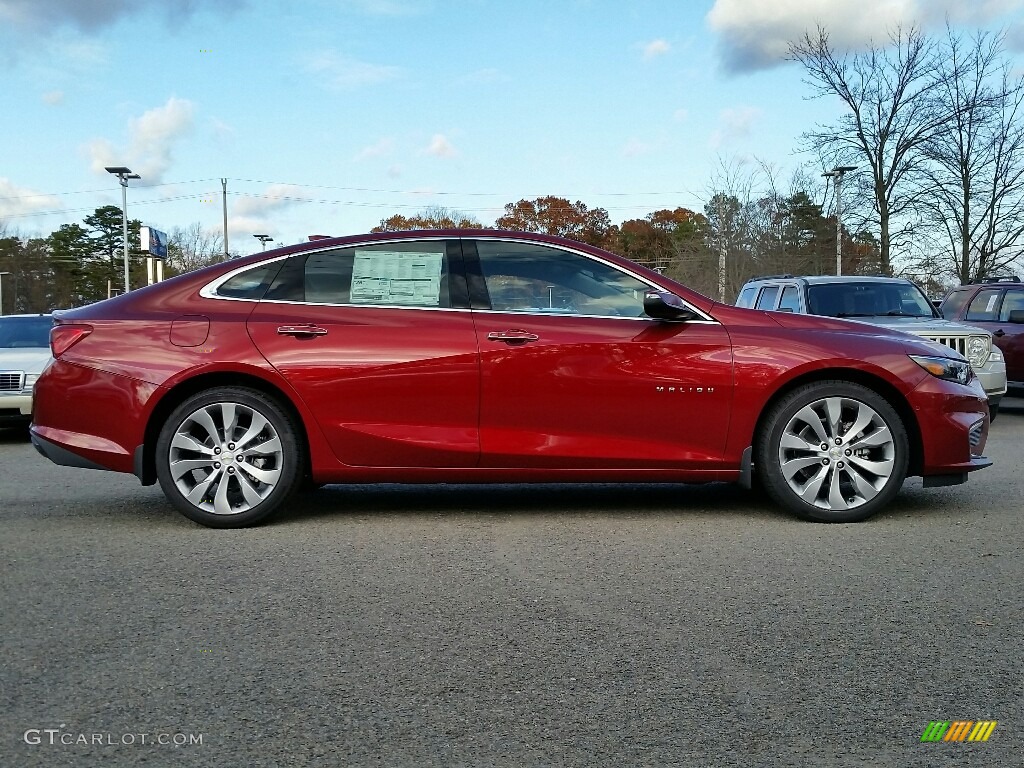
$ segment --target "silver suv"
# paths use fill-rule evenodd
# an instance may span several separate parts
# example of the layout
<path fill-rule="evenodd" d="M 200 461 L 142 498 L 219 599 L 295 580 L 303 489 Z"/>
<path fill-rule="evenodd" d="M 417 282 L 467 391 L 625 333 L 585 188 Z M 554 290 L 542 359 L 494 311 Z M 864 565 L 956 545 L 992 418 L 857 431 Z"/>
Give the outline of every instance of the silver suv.
<path fill-rule="evenodd" d="M 32 399 L 34 383 L 50 360 L 49 332 L 53 322 L 51 315 L 0 315 L 0 426 L 11 424 L 28 424 L 32 414 Z"/>
<path fill-rule="evenodd" d="M 907 279 L 884 277 L 845 276 L 808 276 L 779 275 L 752 279 L 743 286 L 736 302 L 737 306 L 766 310 L 820 315 L 865 322 L 916 335 L 955 349 L 969 361 L 988 396 L 991 420 L 995 418 L 1000 400 L 1007 390 L 1006 366 L 1002 353 L 993 343 L 991 334 L 980 328 L 944 320 L 918 286 Z"/>

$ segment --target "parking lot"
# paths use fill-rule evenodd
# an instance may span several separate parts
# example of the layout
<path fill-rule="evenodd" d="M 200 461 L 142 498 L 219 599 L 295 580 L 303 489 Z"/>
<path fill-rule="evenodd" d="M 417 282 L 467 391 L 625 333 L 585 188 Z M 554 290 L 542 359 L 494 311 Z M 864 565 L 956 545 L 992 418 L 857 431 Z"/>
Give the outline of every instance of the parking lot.
<path fill-rule="evenodd" d="M 986 451 L 996 464 L 960 486 L 926 490 L 911 480 L 889 510 L 864 524 L 828 526 L 797 522 L 755 495 L 731 486 L 333 486 L 306 496 L 264 528 L 219 531 L 201 528 L 174 512 L 157 487 L 143 488 L 129 476 L 56 467 L 36 454 L 20 431 L 0 430 L 0 539 L 3 559 L 0 765 L 433 766 L 871 766 L 1020 765 L 1024 747 L 1022 587 L 1024 580 L 1024 400 L 1005 400 Z M 999 724 L 985 743 L 921 743 L 929 721 L 996 720 Z"/>

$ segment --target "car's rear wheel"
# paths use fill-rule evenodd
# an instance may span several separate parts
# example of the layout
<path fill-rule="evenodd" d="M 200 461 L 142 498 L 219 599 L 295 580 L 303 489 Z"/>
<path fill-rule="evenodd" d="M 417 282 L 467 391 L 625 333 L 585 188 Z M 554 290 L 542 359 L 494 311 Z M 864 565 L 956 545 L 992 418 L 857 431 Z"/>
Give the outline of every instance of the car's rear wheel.
<path fill-rule="evenodd" d="M 260 391 L 238 387 L 220 387 L 196 394 L 177 407 L 163 425 L 156 446 L 156 471 L 163 491 L 174 506 L 189 518 L 208 527 L 231 528 L 248 526 L 263 520 L 277 509 L 295 492 L 303 477 L 303 453 L 292 419 L 276 401 Z"/>
<path fill-rule="evenodd" d="M 766 417 L 756 445 L 755 468 L 770 496 L 783 506 L 804 519 L 822 522 L 856 522 L 868 518 L 890 502 L 898 492 L 906 476 L 909 454 L 909 443 L 905 426 L 894 408 L 876 392 L 862 385 L 840 381 L 824 381 L 805 385 L 793 391 L 772 407 Z"/>

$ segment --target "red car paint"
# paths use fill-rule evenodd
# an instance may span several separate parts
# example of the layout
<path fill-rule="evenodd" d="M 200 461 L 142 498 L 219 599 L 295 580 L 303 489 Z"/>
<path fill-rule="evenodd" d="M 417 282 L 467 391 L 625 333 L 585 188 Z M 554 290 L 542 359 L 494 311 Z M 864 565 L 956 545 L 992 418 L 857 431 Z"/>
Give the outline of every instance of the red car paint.
<path fill-rule="evenodd" d="M 963 385 L 931 377 L 907 356 L 935 354 L 935 348 L 914 337 L 828 318 L 755 311 L 717 303 L 657 273 L 599 249 L 543 235 L 475 230 L 378 234 L 325 240 L 249 255 L 60 315 L 56 324 L 91 328 L 58 356 L 36 384 L 33 436 L 58 450 L 58 462 L 135 473 L 145 484 L 154 482 L 153 444 L 170 410 L 186 396 L 211 385 L 253 382 L 286 402 L 299 421 L 308 450 L 311 478 L 317 482 L 734 481 L 740 479 L 745 451 L 754 443 L 759 420 L 772 399 L 801 381 L 842 378 L 867 384 L 882 393 L 905 415 L 913 449 L 911 475 L 953 475 L 989 465 L 983 454 L 988 426 L 984 392 L 975 380 Z M 453 242 L 517 240 L 556 247 L 595 257 L 677 296 L 711 319 L 700 323 L 670 323 L 648 318 L 603 318 L 505 312 L 476 308 L 429 309 L 317 305 L 204 297 L 199 291 L 222 275 L 284 256 L 358 244 L 400 242 L 428 238 Z M 325 330 L 323 335 L 280 335 L 283 326 Z M 972 452 L 966 432 L 983 419 L 984 429 Z M 464 279 L 457 264 L 451 278 Z"/>

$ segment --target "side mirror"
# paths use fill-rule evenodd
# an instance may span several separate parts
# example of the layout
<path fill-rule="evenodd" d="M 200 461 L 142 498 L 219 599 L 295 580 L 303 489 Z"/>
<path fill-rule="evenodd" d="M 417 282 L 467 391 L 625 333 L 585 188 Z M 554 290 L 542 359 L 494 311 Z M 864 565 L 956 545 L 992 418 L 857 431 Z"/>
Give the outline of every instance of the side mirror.
<path fill-rule="evenodd" d="M 1008 317 L 1008 321 L 1011 323 L 1015 323 L 1019 324 L 1024 323 L 1024 310 L 1010 310 Z M 646 309 L 646 302 L 645 307 Z"/>
<path fill-rule="evenodd" d="M 686 321 L 696 319 L 697 315 L 694 311 L 685 305 L 681 298 L 670 292 L 650 290 L 645 293 L 644 302 L 644 309 L 646 314 L 655 319 L 671 321 Z"/>

